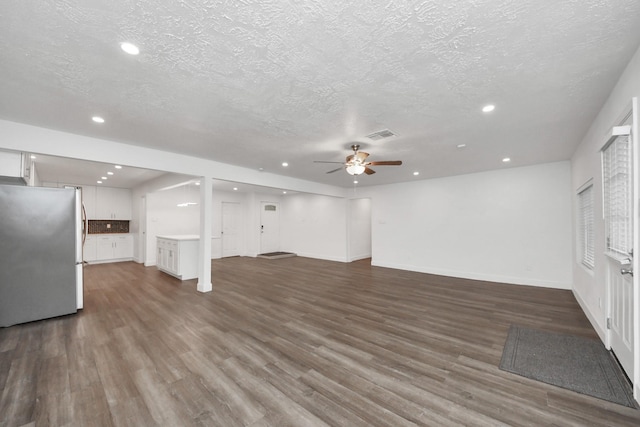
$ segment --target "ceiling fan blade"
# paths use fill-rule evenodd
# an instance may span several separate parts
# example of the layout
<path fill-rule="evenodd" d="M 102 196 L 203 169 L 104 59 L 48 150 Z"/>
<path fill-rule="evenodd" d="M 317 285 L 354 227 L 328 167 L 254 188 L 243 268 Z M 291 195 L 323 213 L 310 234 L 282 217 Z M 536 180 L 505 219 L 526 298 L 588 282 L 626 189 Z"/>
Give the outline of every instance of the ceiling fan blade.
<path fill-rule="evenodd" d="M 336 172 L 340 170 L 344 169 L 344 167 L 342 167 L 326 172 L 328 174 Z"/>
<path fill-rule="evenodd" d="M 314 161 L 314 163 L 328 163 L 343 164 L 343 162 L 327 161 Z"/>
<path fill-rule="evenodd" d="M 368 162 L 367 165 L 373 165 L 377 166 L 384 165 L 402 165 L 402 161 L 376 161 L 372 162 Z"/>
<path fill-rule="evenodd" d="M 366 167 L 364 173 L 368 175 L 374 174 L 376 172 L 368 167 Z"/>

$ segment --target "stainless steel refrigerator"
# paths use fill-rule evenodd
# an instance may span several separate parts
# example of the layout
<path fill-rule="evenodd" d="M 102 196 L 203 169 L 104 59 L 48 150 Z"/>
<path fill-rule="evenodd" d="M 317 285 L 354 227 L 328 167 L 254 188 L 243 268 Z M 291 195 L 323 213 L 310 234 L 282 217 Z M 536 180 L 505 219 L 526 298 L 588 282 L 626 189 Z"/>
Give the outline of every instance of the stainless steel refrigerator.
<path fill-rule="evenodd" d="M 74 188 L 54 188 L 0 185 L 0 328 L 27 322 L 75 313 L 83 306 L 83 281 L 82 248 L 84 229 L 82 210 L 81 190 Z"/>

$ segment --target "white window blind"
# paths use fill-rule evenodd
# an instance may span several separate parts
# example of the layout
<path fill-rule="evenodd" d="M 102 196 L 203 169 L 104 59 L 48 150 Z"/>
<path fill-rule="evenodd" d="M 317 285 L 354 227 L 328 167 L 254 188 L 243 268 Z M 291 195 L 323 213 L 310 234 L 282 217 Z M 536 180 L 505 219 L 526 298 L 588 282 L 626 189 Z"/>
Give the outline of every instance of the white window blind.
<path fill-rule="evenodd" d="M 606 230 L 606 251 L 612 255 L 626 257 L 632 248 L 632 237 L 633 233 L 631 215 L 632 190 L 631 185 L 631 165 L 632 157 L 630 140 L 628 136 L 619 136 L 603 150 L 603 179 L 604 201 L 604 215 Z"/>
<path fill-rule="evenodd" d="M 589 186 L 578 194 L 579 208 L 579 216 L 580 253 L 581 262 L 589 268 L 593 269 L 595 264 L 594 225 L 594 209 L 593 186 Z"/>

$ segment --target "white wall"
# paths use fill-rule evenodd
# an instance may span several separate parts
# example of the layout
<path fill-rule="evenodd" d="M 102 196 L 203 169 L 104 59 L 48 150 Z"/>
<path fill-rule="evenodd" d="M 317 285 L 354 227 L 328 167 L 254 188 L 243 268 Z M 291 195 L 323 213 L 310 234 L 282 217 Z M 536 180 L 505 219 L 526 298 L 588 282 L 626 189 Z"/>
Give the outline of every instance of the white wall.
<path fill-rule="evenodd" d="M 130 232 L 134 237 L 134 261 L 149 265 L 155 265 L 155 252 L 148 252 L 145 257 L 142 243 L 146 237 L 142 235 L 143 227 L 141 223 L 141 219 L 147 221 L 146 212 L 140 212 L 143 205 L 142 199 L 145 198 L 144 206 L 146 210 L 146 199 L 148 193 L 153 193 L 163 189 L 169 188 L 194 179 L 194 176 L 170 173 L 168 173 L 144 183 L 132 189 L 132 219 L 130 222 Z M 153 260 L 153 264 L 148 264 L 149 259 Z M 149 238 L 156 238 L 149 235 Z"/>
<path fill-rule="evenodd" d="M 200 210 L 198 206 L 178 207 L 177 204 L 185 201 L 185 192 L 184 187 L 174 187 L 195 178 L 191 176 L 168 173 L 157 179 L 146 183 L 133 190 L 133 210 L 132 233 L 140 233 L 140 218 L 146 217 L 146 259 L 142 260 L 142 245 L 136 246 L 137 260 L 148 266 L 155 265 L 156 235 L 200 234 L 199 223 Z M 281 202 L 281 197 L 257 193 L 241 193 L 214 189 L 212 196 L 212 231 L 211 235 L 212 241 L 211 258 L 216 259 L 222 256 L 221 236 L 222 224 L 222 202 L 233 202 L 241 205 L 241 244 L 240 251 L 242 256 L 256 256 L 259 250 L 259 213 L 261 201 L 272 201 Z M 142 196 L 146 199 L 146 215 L 141 215 L 140 209 Z M 192 198 L 198 198 L 193 187 L 191 191 Z M 144 240 L 139 236 L 138 242 Z"/>
<path fill-rule="evenodd" d="M 347 258 L 346 245 L 347 233 L 347 203 L 346 199 L 326 196 L 300 193 L 288 195 L 282 198 L 280 219 L 281 223 L 281 247 L 283 251 L 293 252 L 300 256 L 345 262 Z"/>
<path fill-rule="evenodd" d="M 612 127 L 618 124 L 628 110 L 633 97 L 640 97 L 640 48 L 634 56 L 621 76 L 606 102 L 595 119 L 572 158 L 572 188 L 574 196 L 574 213 L 577 209 L 575 193 L 588 180 L 593 179 L 595 212 L 602 212 L 603 200 L 602 201 L 601 163 L 600 150 L 607 141 Z M 607 263 L 604 255 L 605 241 L 605 225 L 602 215 L 596 215 L 594 224 L 595 238 L 595 266 L 592 272 L 586 269 L 574 258 L 573 266 L 574 278 L 574 294 L 602 340 L 606 343 L 606 321 L 608 310 L 606 268 Z M 636 321 L 635 330 L 635 366 L 640 367 L 640 325 Z M 636 399 L 640 396 L 640 369 L 636 367 L 634 380 Z M 640 312 L 640 298 L 636 293 L 633 301 L 635 313 Z M 638 200 L 634 200 L 637 218 Z M 638 185 L 638 171 L 636 171 L 636 185 Z"/>
<path fill-rule="evenodd" d="M 372 253 L 371 240 L 371 199 L 367 198 L 349 199 L 348 220 L 348 260 L 353 261 L 371 257 Z"/>
<path fill-rule="evenodd" d="M 35 162 L 31 165 L 32 170 L 31 168 L 30 184 L 28 185 L 35 186 L 43 186 L 43 183 L 40 178 L 38 172 L 37 167 Z"/>
<path fill-rule="evenodd" d="M 572 282 L 572 232 L 570 172 L 569 161 L 510 169 L 361 189 L 360 194 L 369 194 L 372 199 L 372 265 L 458 277 L 509 283 L 570 289 Z"/>
<path fill-rule="evenodd" d="M 632 97 L 640 97 L 640 50 L 638 50 L 587 133 L 572 158 L 572 187 L 574 195 L 574 204 L 576 200 L 575 195 L 579 187 L 589 180 L 593 178 L 595 212 L 602 212 L 602 203 L 601 161 L 600 152 L 603 145 L 607 140 L 612 126 L 617 125 L 621 117 L 628 108 Z M 574 274 L 574 292 L 603 339 L 606 319 L 606 307 L 602 302 L 606 301 L 606 277 L 604 247 L 605 249 L 605 227 L 602 215 L 596 215 L 594 224 L 595 232 L 595 247 L 601 249 L 595 251 L 595 268 L 592 272 L 587 270 L 579 263 L 574 260 L 573 264 Z"/>
<path fill-rule="evenodd" d="M 223 201 L 237 202 L 243 206 L 243 255 L 254 256 L 259 252 L 260 203 L 264 201 L 280 202 L 281 249 L 303 256 L 344 262 L 372 256 L 374 265 L 484 280 L 570 289 L 572 281 L 572 243 L 571 190 L 569 161 L 550 164 L 408 183 L 359 189 L 358 199 L 347 199 L 303 193 L 280 196 L 214 191 L 212 227 L 213 233 L 212 258 L 220 258 L 221 205 Z M 153 198 L 169 192 L 154 193 L 147 203 L 149 210 L 158 209 Z M 163 234 L 185 234 L 188 230 L 164 230 Z M 171 200 L 169 208 L 185 213 L 185 208 L 175 208 L 176 200 Z M 172 216 L 165 219 L 170 222 L 185 221 Z"/>
<path fill-rule="evenodd" d="M 198 205 L 183 207 L 178 207 L 177 204 L 185 202 L 185 194 L 184 187 L 177 187 L 175 188 L 153 193 L 148 193 L 146 198 L 147 214 L 147 241 L 145 265 L 155 265 L 156 259 L 156 236 L 161 235 L 200 235 L 200 210 Z M 199 194 L 192 191 L 191 200 L 199 200 Z"/>

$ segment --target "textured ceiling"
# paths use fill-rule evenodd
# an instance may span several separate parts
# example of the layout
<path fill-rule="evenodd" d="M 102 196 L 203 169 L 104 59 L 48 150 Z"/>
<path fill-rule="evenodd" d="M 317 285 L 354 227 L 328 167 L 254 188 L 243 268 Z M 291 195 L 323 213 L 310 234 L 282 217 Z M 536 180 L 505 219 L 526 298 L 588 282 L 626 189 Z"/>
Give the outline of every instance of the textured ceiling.
<path fill-rule="evenodd" d="M 344 172 L 325 174 L 334 165 L 316 164 L 312 160 L 343 161 L 352 142 L 359 142 L 372 160 L 403 160 L 405 165 L 376 167 L 377 174 L 360 178 L 362 185 L 414 180 L 413 171 L 420 171 L 420 179 L 507 167 L 500 160 L 508 155 L 511 167 L 568 159 L 640 43 L 640 2 L 636 0 L 551 0 L 385 1 L 250 0 L 72 1 L 3 0 L 0 4 L 0 118 L 180 153 L 329 184 L 351 187 L 352 179 Z M 118 46 L 121 41 L 132 41 L 142 49 L 139 56 L 125 55 Z M 364 136 L 388 128 L 398 136 L 373 142 Z M 493 114 L 483 114 L 479 109 L 488 102 L 497 105 Z M 93 114 L 107 119 L 101 126 L 90 122 Z"/>

